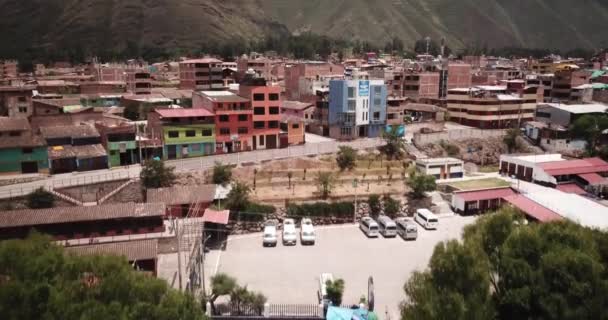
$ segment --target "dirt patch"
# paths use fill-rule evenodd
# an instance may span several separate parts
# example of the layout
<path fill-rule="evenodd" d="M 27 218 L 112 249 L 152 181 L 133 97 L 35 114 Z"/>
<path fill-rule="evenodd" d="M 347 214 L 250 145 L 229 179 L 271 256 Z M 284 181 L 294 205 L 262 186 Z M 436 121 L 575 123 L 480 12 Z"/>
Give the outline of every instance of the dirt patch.
<path fill-rule="evenodd" d="M 103 204 L 118 203 L 134 202 L 139 203 L 144 202 L 144 198 L 141 190 L 141 183 L 138 181 L 136 181 L 131 183 L 124 188 L 123 189 L 106 200 Z"/>
<path fill-rule="evenodd" d="M 441 143 L 424 145 L 421 149 L 426 155 L 432 158 L 441 157 L 455 157 L 461 159 L 466 162 L 470 162 L 481 166 L 494 165 L 499 163 L 500 155 L 509 153 L 507 147 L 504 143 L 502 138 L 496 137 L 491 137 L 484 139 L 470 139 L 459 141 L 448 141 Z M 526 140 L 518 137 L 519 149 L 513 152 L 524 153 L 533 152 L 532 148 Z"/>

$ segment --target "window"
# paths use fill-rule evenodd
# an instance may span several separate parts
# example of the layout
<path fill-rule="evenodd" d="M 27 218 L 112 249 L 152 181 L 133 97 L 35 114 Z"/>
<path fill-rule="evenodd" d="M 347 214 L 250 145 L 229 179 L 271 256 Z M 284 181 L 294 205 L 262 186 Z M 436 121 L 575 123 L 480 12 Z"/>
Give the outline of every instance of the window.
<path fill-rule="evenodd" d="M 196 135 L 196 131 L 194 130 L 188 130 L 185 133 L 187 138 L 188 137 L 195 137 Z"/>
<path fill-rule="evenodd" d="M 230 128 L 220 128 L 220 134 L 223 135 L 230 135 Z"/>
<path fill-rule="evenodd" d="M 202 136 L 208 137 L 213 135 L 213 133 L 211 129 L 203 129 L 202 132 Z"/>
<path fill-rule="evenodd" d="M 169 131 L 168 133 L 168 137 L 171 138 L 178 138 L 179 136 L 179 132 L 177 131 Z"/>
<path fill-rule="evenodd" d="M 373 115 L 373 120 L 376 121 L 380 120 L 380 112 L 374 112 Z"/>
<path fill-rule="evenodd" d="M 350 111 L 354 111 L 356 107 L 356 101 L 354 100 L 349 100 L 348 103 L 348 109 L 346 110 Z"/>
<path fill-rule="evenodd" d="M 13 137 L 20 136 L 21 136 L 21 132 L 17 131 L 10 131 L 9 134 L 9 136 Z"/>
<path fill-rule="evenodd" d="M 18 106 L 18 111 L 21 113 L 27 113 L 27 107 L 21 107 L 23 106 L 19 107 Z"/>
<path fill-rule="evenodd" d="M 246 127 L 239 127 L 238 130 L 238 134 L 247 134 L 248 132 L 248 128 Z"/>
<path fill-rule="evenodd" d="M 265 136 L 263 135 L 261 135 L 259 141 L 260 146 L 263 146 L 265 143 Z"/>
<path fill-rule="evenodd" d="M 279 126 L 279 125 L 278 121 L 269 121 L 268 124 L 268 128 L 278 128 Z"/>
<path fill-rule="evenodd" d="M 238 121 L 242 122 L 244 121 L 248 121 L 248 116 L 245 114 L 240 114 L 242 115 L 238 115 Z"/>
<path fill-rule="evenodd" d="M 292 129 L 299 129 L 299 124 L 292 124 Z"/>
<path fill-rule="evenodd" d="M 280 126 L 280 130 L 284 131 L 288 131 L 288 124 L 286 123 L 281 123 Z"/>
<path fill-rule="evenodd" d="M 380 107 L 381 105 L 381 99 L 379 98 L 374 98 L 374 107 Z"/>
<path fill-rule="evenodd" d="M 265 99 L 265 94 L 261 93 L 257 93 L 253 95 L 253 100 L 256 101 L 264 101 Z"/>
<path fill-rule="evenodd" d="M 27 98 L 24 96 L 20 96 L 19 98 L 18 96 L 18 101 L 21 102 L 27 102 Z"/>
<path fill-rule="evenodd" d="M 263 107 L 255 107 L 254 110 L 254 115 L 265 115 L 265 108 Z"/>
<path fill-rule="evenodd" d="M 342 127 L 340 130 L 341 135 L 344 136 L 352 136 L 352 128 L 350 127 Z"/>
<path fill-rule="evenodd" d="M 355 87 L 348 87 L 348 98 L 355 98 Z"/>
<path fill-rule="evenodd" d="M 396 119 L 396 114 L 394 113 L 389 113 L 387 116 L 388 119 L 391 120 Z"/>
<path fill-rule="evenodd" d="M 255 121 L 254 124 L 254 128 L 257 129 L 264 129 L 265 127 L 265 122 L 263 121 Z"/>
<path fill-rule="evenodd" d="M 278 101 L 279 99 L 279 94 L 274 93 L 274 94 L 272 93 L 270 94 L 269 95 L 269 100 L 274 101 Z"/>
<path fill-rule="evenodd" d="M 190 147 L 191 145 L 191 149 L 193 152 L 197 152 L 201 150 L 201 145 L 199 144 L 191 144 Z"/>
<path fill-rule="evenodd" d="M 305 114 L 305 119 L 309 119 L 309 114 Z"/>
<path fill-rule="evenodd" d="M 22 148 L 22 153 L 25 154 L 29 154 L 33 153 L 33 148 Z"/>
<path fill-rule="evenodd" d="M 279 114 L 279 107 L 275 107 L 277 106 L 273 107 L 270 107 L 269 110 L 269 114 L 274 115 Z"/>
<path fill-rule="evenodd" d="M 229 122 L 229 116 L 227 115 L 220 115 L 219 120 L 221 122 Z"/>
<path fill-rule="evenodd" d="M 373 89 L 374 93 L 374 95 L 378 96 L 381 95 L 382 89 L 381 87 L 377 86 L 376 85 Z"/>

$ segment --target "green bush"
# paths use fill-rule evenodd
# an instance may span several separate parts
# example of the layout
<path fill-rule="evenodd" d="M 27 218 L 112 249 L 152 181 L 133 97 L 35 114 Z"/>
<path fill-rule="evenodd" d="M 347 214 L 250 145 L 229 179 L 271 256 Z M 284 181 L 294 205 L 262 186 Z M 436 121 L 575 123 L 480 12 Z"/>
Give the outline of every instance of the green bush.
<path fill-rule="evenodd" d="M 54 207 L 55 199 L 51 193 L 40 187 L 26 196 L 27 204 L 28 208 L 35 209 L 50 208 Z"/>
<path fill-rule="evenodd" d="M 338 202 L 332 203 L 319 202 L 315 203 L 293 204 L 287 205 L 287 215 L 293 217 L 327 217 L 350 218 L 354 212 L 354 204 L 351 202 Z"/>
<path fill-rule="evenodd" d="M 230 216 L 230 220 L 245 221 L 253 222 L 258 221 L 262 221 L 266 219 L 267 215 L 275 213 L 276 209 L 273 205 L 266 205 L 253 202 L 248 202 L 245 207 L 244 211 L 231 211 Z"/>

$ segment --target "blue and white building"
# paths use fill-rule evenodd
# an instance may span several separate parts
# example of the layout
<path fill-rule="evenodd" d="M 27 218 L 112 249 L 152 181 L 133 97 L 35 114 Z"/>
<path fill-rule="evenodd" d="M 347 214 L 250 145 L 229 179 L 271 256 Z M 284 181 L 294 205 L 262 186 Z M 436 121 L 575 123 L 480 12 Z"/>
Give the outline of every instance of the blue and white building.
<path fill-rule="evenodd" d="M 341 140 L 350 140 L 358 138 L 373 137 L 379 137 L 386 123 L 387 97 L 387 89 L 384 80 L 353 79 L 351 80 L 331 80 L 329 86 L 329 112 L 328 116 L 329 130 L 330 137 Z"/>

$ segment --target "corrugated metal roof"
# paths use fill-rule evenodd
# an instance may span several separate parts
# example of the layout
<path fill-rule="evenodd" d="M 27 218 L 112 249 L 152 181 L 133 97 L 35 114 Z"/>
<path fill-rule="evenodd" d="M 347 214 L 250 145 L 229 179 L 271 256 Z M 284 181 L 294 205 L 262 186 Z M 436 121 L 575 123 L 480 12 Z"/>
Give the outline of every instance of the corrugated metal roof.
<path fill-rule="evenodd" d="M 513 195 L 516 193 L 512 189 L 508 187 L 500 188 L 473 191 L 455 192 L 453 196 L 462 198 L 465 202 L 472 201 L 476 201 L 496 199 L 503 198 L 507 196 Z"/>
<path fill-rule="evenodd" d="M 28 131 L 30 130 L 30 126 L 28 120 L 24 118 L 16 118 L 0 117 L 0 132 L 19 131 Z"/>
<path fill-rule="evenodd" d="M 563 219 L 560 215 L 553 211 L 527 198 L 523 195 L 516 194 L 510 196 L 504 197 L 504 199 L 522 211 L 536 220 L 543 222 L 558 221 Z"/>
<path fill-rule="evenodd" d="M 69 247 L 65 247 L 66 251 L 78 255 L 113 255 L 126 257 L 129 261 L 157 259 L 158 251 L 158 239 L 149 239 L 147 240 L 140 240 L 97 244 Z"/>
<path fill-rule="evenodd" d="M 218 211 L 207 208 L 204 213 L 203 217 L 203 221 L 205 222 L 209 222 L 219 224 L 224 224 L 224 225 L 228 224 L 230 211 L 228 210 Z"/>
<path fill-rule="evenodd" d="M 562 161 L 557 161 L 541 163 L 538 166 L 548 174 L 553 176 L 562 175 L 594 173 L 604 172 L 608 172 L 608 163 L 599 158 L 590 158 L 586 159 L 582 159 Z"/>
<path fill-rule="evenodd" d="M 179 118 L 196 117 L 213 116 L 214 114 L 210 111 L 203 108 L 190 109 L 179 108 L 174 109 L 155 109 L 155 112 L 159 114 L 163 118 Z"/>
<path fill-rule="evenodd" d="M 215 197 L 215 190 L 216 186 L 212 184 L 206 184 L 208 185 L 186 186 L 175 186 L 167 188 L 151 189 L 147 189 L 147 201 L 149 202 L 164 203 L 168 205 L 173 205 L 190 204 L 200 202 L 208 203 L 213 201 Z"/>
<path fill-rule="evenodd" d="M 608 179 L 605 178 L 596 173 L 587 173 L 585 174 L 579 174 L 578 176 L 588 182 L 589 184 L 593 185 L 604 184 L 608 183 Z"/>
<path fill-rule="evenodd" d="M 27 226 L 46 225 L 86 221 L 110 220 L 124 218 L 139 218 L 146 217 L 163 216 L 165 212 L 165 205 L 162 203 L 122 203 L 120 204 L 114 204 L 86 207 L 61 207 L 45 209 L 28 209 L 0 212 L 0 228 Z"/>
<path fill-rule="evenodd" d="M 563 192 L 582 195 L 587 193 L 587 192 L 574 183 L 568 183 L 566 184 L 560 184 L 556 186 L 556 189 Z"/>
<path fill-rule="evenodd" d="M 88 125 L 66 125 L 64 126 L 42 127 L 41 126 L 40 131 L 42 135 L 45 139 L 62 138 L 67 137 L 76 138 L 95 137 L 99 137 L 100 135 L 96 128 L 92 126 Z"/>

